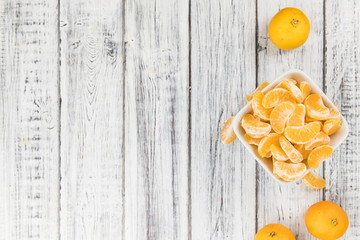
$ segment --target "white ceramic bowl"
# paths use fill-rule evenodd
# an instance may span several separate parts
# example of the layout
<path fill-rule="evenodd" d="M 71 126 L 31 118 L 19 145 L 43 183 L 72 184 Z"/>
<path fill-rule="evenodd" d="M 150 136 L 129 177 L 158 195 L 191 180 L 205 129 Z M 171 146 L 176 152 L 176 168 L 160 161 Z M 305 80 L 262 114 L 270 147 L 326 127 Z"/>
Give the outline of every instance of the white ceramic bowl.
<path fill-rule="evenodd" d="M 248 144 L 244 138 L 245 131 L 241 126 L 241 120 L 245 114 L 253 112 L 252 107 L 251 101 L 239 111 L 235 117 L 233 121 L 233 127 L 236 134 L 238 138 L 241 142 L 250 152 L 258 162 L 276 181 L 284 183 L 291 183 L 282 180 L 275 177 L 272 172 L 273 168 L 271 159 L 262 158 L 258 153 L 257 147 L 252 145 Z M 310 77 L 303 72 L 295 69 L 287 72 L 273 82 L 269 84 L 266 88 L 261 91 L 265 93 L 272 89 L 282 81 L 289 78 L 294 79 L 300 82 L 306 81 L 311 87 L 312 93 L 316 93 L 321 95 L 324 103 L 326 107 L 332 108 L 336 108 L 336 107 Z M 348 132 L 348 125 L 344 117 L 341 114 L 342 122 L 342 126 L 337 132 L 330 136 L 330 145 L 335 149 L 344 141 L 347 136 Z M 309 168 L 307 172 L 311 170 Z"/>

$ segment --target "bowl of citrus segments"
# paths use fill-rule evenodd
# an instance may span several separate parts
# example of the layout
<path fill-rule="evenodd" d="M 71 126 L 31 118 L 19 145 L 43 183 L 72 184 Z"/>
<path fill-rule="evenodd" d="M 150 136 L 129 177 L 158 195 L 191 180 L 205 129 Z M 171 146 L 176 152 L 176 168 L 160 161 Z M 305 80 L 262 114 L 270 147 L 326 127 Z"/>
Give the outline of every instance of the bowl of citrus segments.
<path fill-rule="evenodd" d="M 314 189 L 323 189 L 326 185 L 326 181 L 316 173 L 316 169 L 320 166 L 322 162 L 330 158 L 335 148 L 339 146 L 345 139 L 348 133 L 348 124 L 337 108 L 317 85 L 303 72 L 299 70 L 291 70 L 271 83 L 264 82 L 252 93 L 245 98 L 247 105 L 240 110 L 235 117 L 231 117 L 227 120 L 222 129 L 221 137 L 223 144 L 229 144 L 237 138 L 245 146 L 264 169 L 275 179 L 280 182 L 288 183 L 300 180 L 307 186 Z"/>

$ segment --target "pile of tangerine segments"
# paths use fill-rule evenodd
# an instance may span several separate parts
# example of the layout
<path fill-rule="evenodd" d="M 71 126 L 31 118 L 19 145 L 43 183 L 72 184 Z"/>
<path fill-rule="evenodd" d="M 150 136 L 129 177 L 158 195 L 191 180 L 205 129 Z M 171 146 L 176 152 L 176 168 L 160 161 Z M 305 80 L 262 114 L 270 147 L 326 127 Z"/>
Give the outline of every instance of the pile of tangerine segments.
<path fill-rule="evenodd" d="M 241 121 L 241 125 L 246 133 L 244 137 L 248 143 L 257 146 L 259 155 L 264 158 L 272 158 L 273 166 L 273 173 L 276 177 L 286 181 L 294 181 L 302 178 L 302 182 L 307 186 L 313 189 L 323 189 L 326 185 L 326 181 L 321 177 L 312 171 L 304 176 L 307 170 L 307 166 L 313 169 L 318 168 L 322 162 L 330 157 L 333 151 L 332 147 L 328 145 L 330 142 L 330 136 L 341 128 L 341 116 L 338 110 L 334 108 L 328 108 L 323 104 L 323 100 L 319 94 L 312 94 L 310 85 L 306 82 L 298 82 L 293 79 L 286 79 L 279 84 L 273 89 L 264 94 L 261 90 L 268 85 L 267 81 L 263 83 L 251 94 L 245 97 L 246 102 L 251 101 L 253 112 L 245 115 Z M 230 117 L 223 126 L 221 134 L 221 139 L 224 144 L 230 144 L 237 138 L 232 128 L 232 123 L 233 117 Z M 307 160 L 307 165 L 303 162 Z"/>

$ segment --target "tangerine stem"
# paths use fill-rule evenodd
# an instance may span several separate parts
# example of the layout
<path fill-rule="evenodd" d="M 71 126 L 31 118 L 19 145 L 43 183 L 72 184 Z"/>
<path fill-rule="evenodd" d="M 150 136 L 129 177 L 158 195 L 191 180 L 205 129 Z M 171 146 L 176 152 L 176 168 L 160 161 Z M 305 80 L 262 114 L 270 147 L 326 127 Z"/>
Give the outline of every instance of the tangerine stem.
<path fill-rule="evenodd" d="M 332 223 L 334 226 L 338 225 L 337 219 L 332 219 Z"/>
<path fill-rule="evenodd" d="M 291 24 L 295 27 L 296 27 L 299 21 L 300 20 L 293 19 L 291 22 Z"/>
<path fill-rule="evenodd" d="M 270 233 L 270 236 L 273 237 L 276 235 L 276 231 L 275 233 L 274 231 Z"/>

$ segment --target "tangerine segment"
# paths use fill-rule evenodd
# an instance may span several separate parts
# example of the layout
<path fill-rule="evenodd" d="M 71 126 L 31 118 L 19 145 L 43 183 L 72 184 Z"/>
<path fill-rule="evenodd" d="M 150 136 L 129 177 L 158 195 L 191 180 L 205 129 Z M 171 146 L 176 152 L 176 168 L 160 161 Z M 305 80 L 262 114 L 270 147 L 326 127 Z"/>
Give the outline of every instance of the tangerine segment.
<path fill-rule="evenodd" d="M 245 134 L 244 137 L 245 141 L 249 144 L 258 146 L 257 145 L 260 143 L 261 139 L 262 138 L 254 138 L 247 134 Z"/>
<path fill-rule="evenodd" d="M 321 127 L 321 123 L 319 122 L 312 122 L 302 126 L 290 126 L 285 128 L 284 134 L 288 140 L 292 142 L 293 143 L 300 144 L 304 144 L 309 141 L 313 139 L 316 135 L 316 134 L 320 132 Z"/>
<path fill-rule="evenodd" d="M 341 117 L 340 112 L 336 109 L 333 108 L 329 109 L 329 111 L 330 112 L 328 118 L 326 119 L 341 119 Z M 323 120 L 327 120 L 325 119 L 320 119 Z"/>
<path fill-rule="evenodd" d="M 316 148 L 311 151 L 308 158 L 308 163 L 309 167 L 314 169 L 318 168 L 321 162 L 329 158 L 330 158 L 331 155 L 333 151 L 333 147 L 332 147 L 328 145 L 324 145 Z"/>
<path fill-rule="evenodd" d="M 280 82 L 277 86 L 276 84 L 275 88 L 284 88 L 285 89 L 284 85 L 283 84 L 284 81 Z M 292 84 L 296 85 L 297 83 L 297 81 L 293 79 L 287 79 L 288 82 L 289 80 Z"/>
<path fill-rule="evenodd" d="M 312 171 L 309 172 L 309 173 L 305 175 L 302 179 L 302 182 L 308 187 L 312 189 L 321 189 L 325 187 L 326 186 L 326 182 L 323 178 Z"/>
<path fill-rule="evenodd" d="M 263 138 L 261 140 L 258 146 L 258 151 L 260 156 L 263 157 L 271 156 L 271 148 L 270 150 L 272 144 L 278 145 L 279 143 L 279 137 L 280 135 L 276 133 L 271 133 L 269 134 Z"/>
<path fill-rule="evenodd" d="M 282 135 L 279 139 L 280 145 L 283 150 L 286 154 L 290 160 L 290 161 L 294 163 L 298 163 L 302 161 L 303 160 L 303 156 L 302 155 L 287 139 L 283 136 Z"/>
<path fill-rule="evenodd" d="M 299 88 L 303 95 L 304 99 L 305 99 L 309 96 L 311 92 L 311 88 L 309 84 L 306 82 L 302 82 L 299 84 Z"/>
<path fill-rule="evenodd" d="M 255 91 L 248 95 L 246 95 L 245 100 L 246 103 L 252 100 L 253 98 L 253 96 L 255 92 L 263 90 L 263 89 L 269 85 L 269 82 L 264 82 L 260 84 L 255 90 Z"/>
<path fill-rule="evenodd" d="M 262 100 L 265 94 L 260 91 L 258 91 L 254 93 L 252 101 L 252 107 L 255 115 L 264 120 L 269 121 L 270 119 L 270 115 L 272 111 L 272 109 L 268 109 L 263 107 L 262 104 Z"/>
<path fill-rule="evenodd" d="M 294 111 L 296 107 L 295 104 L 288 101 L 284 102 L 283 102 L 276 106 L 272 111 L 270 117 L 270 122 L 271 126 L 275 132 L 280 133 L 282 133 L 284 131 L 286 124 L 286 122 L 289 117 Z"/>
<path fill-rule="evenodd" d="M 282 102 L 289 101 L 295 103 L 296 103 L 296 101 L 292 94 L 288 91 L 284 89 L 280 88 L 276 88 L 266 93 L 262 101 L 263 106 L 266 108 L 272 108 L 276 106 L 280 103 Z"/>
<path fill-rule="evenodd" d="M 309 155 L 311 151 L 312 150 L 306 150 L 305 148 L 305 144 L 295 144 L 294 146 L 296 150 L 297 150 L 302 154 L 304 161 L 306 158 L 307 160 Z"/>
<path fill-rule="evenodd" d="M 330 137 L 326 134 L 325 133 L 320 131 L 314 138 L 305 144 L 305 149 L 307 150 L 311 150 L 315 148 L 316 147 L 323 145 L 327 145 L 330 141 Z"/>
<path fill-rule="evenodd" d="M 323 130 L 327 135 L 331 135 L 337 131 L 341 128 L 341 120 L 337 119 L 330 119 L 326 121 L 325 121 L 323 126 Z"/>
<path fill-rule="evenodd" d="M 305 117 L 305 106 L 302 104 L 297 104 L 295 110 L 291 115 L 287 121 L 287 126 L 302 126 L 304 125 Z"/>
<path fill-rule="evenodd" d="M 296 83 L 294 84 L 289 80 L 284 80 L 281 85 L 291 93 L 295 98 L 298 103 L 302 103 L 304 101 L 304 97 L 301 91 L 296 85 Z"/>
<path fill-rule="evenodd" d="M 228 145 L 232 143 L 237 137 L 234 131 L 232 126 L 232 122 L 234 117 L 232 116 L 228 118 L 224 124 L 221 131 L 221 137 L 222 143 Z"/>
<path fill-rule="evenodd" d="M 330 112 L 329 108 L 325 107 L 322 100 L 321 96 L 318 94 L 310 94 L 305 100 L 304 104 L 306 109 L 306 113 L 309 117 L 320 120 L 326 119 L 329 116 Z"/>
<path fill-rule="evenodd" d="M 286 181 L 292 181 L 302 178 L 305 173 L 307 169 L 305 164 L 303 163 L 297 163 L 295 164 L 282 162 L 280 161 L 276 161 L 273 165 L 274 172 L 281 178 Z"/>
<path fill-rule="evenodd" d="M 259 138 L 266 135 L 271 132 L 271 128 L 270 124 L 268 124 L 257 119 L 251 114 L 246 114 L 243 118 L 241 122 L 241 126 L 242 126 L 247 134 L 254 138 Z"/>
<path fill-rule="evenodd" d="M 273 144 L 272 144 L 270 148 L 273 158 L 274 158 L 279 161 L 285 161 L 289 159 L 288 157 L 281 147 L 277 145 Z"/>

